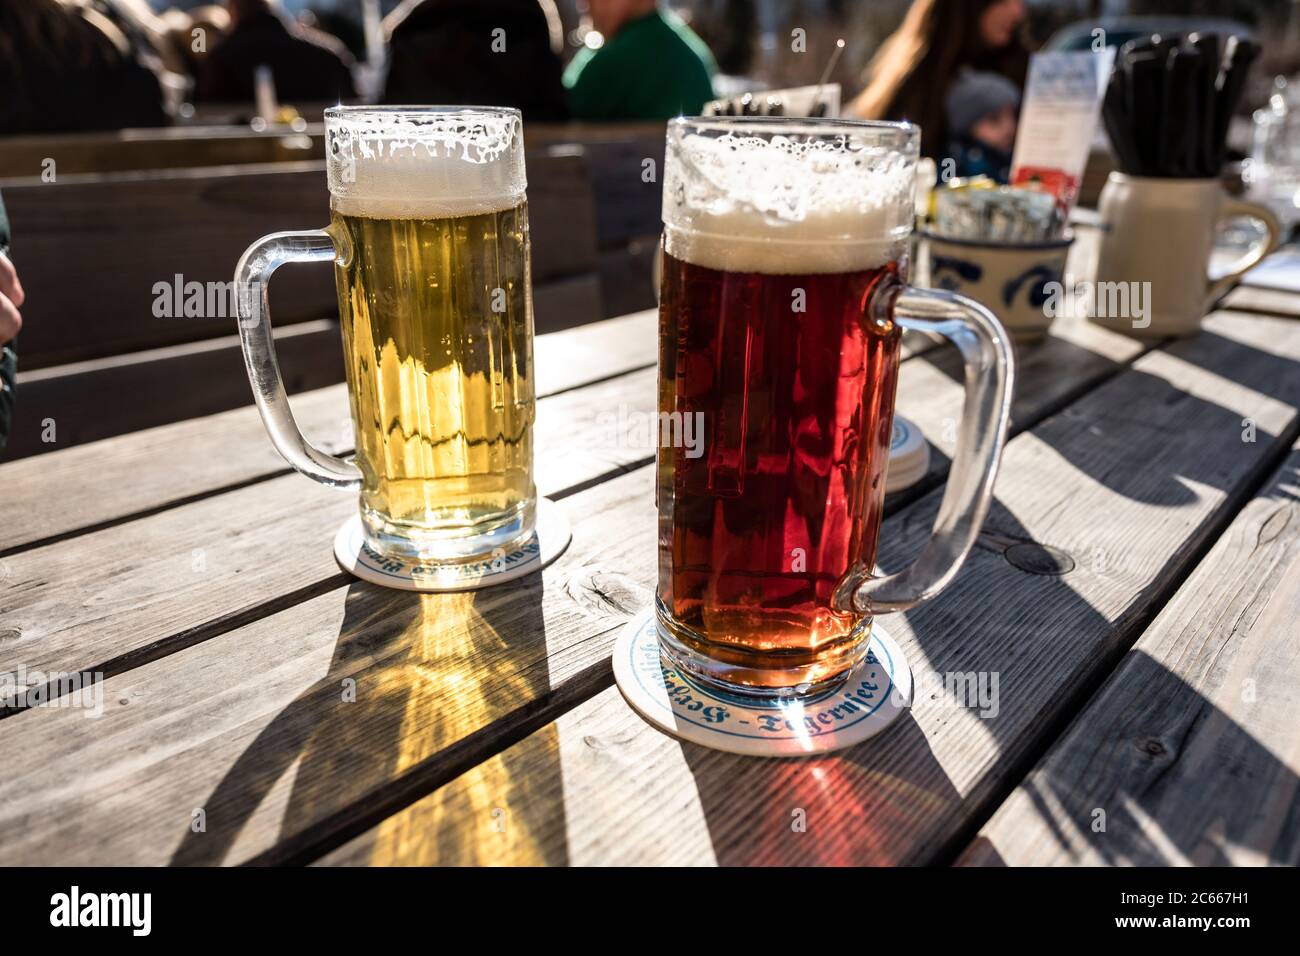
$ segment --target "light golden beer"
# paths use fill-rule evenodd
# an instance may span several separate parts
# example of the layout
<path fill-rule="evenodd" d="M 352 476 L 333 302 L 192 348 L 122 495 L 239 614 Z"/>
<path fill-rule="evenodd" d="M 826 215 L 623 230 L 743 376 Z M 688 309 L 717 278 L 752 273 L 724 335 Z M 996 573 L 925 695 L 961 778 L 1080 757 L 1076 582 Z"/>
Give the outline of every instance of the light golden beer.
<path fill-rule="evenodd" d="M 527 203 L 491 212 L 439 218 L 377 218 L 333 212 L 330 230 L 342 252 L 335 265 L 345 358 L 356 441 L 356 461 L 363 475 L 361 508 L 368 535 L 406 550 L 443 557 L 457 553 L 460 541 L 468 554 L 482 554 L 485 541 L 499 548 L 532 529 L 535 493 L 532 472 L 532 427 L 534 415 Z"/>
<path fill-rule="evenodd" d="M 403 564 L 422 574 L 478 575 L 482 564 L 525 556 L 535 525 L 536 495 L 532 476 L 534 399 L 527 186 L 520 111 L 495 107 L 336 107 L 325 110 L 325 168 L 331 212 L 329 228 L 273 233 L 253 242 L 235 266 L 240 339 L 255 402 L 275 448 L 295 469 L 326 486 L 360 490 L 360 519 L 368 565 L 400 579 Z M 268 311 L 267 282 L 284 263 L 334 261 L 356 452 L 353 462 L 314 446 L 296 425 L 279 372 Z M 335 549 L 346 568 L 358 563 L 355 521 L 340 530 Z"/>

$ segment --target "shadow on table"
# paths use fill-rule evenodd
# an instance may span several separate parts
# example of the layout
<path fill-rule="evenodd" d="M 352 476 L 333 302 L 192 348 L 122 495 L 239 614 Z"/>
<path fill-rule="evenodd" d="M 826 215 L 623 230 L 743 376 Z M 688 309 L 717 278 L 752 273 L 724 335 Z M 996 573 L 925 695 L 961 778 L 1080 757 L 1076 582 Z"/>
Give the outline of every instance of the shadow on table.
<path fill-rule="evenodd" d="M 899 836 L 916 814 L 939 813 L 957 801 L 957 794 L 935 760 L 928 743 L 911 713 L 905 713 L 879 737 L 847 750 L 824 756 L 792 759 L 756 758 L 721 753 L 692 743 L 678 742 L 686 764 L 693 776 L 717 863 L 724 866 L 839 865 L 895 865 L 915 860 L 915 846 Z"/>
<path fill-rule="evenodd" d="M 325 833 L 366 833 L 361 857 L 369 863 L 496 859 L 491 840 L 507 839 L 539 849 L 511 857 L 561 865 L 569 861 L 564 841 L 539 837 L 566 826 L 554 723 L 477 766 L 463 741 L 529 701 L 543 701 L 551 694 L 539 574 L 514 587 L 457 595 L 419 596 L 353 583 L 329 672 L 263 729 L 206 801 L 208 833 L 185 835 L 173 863 L 224 862 L 243 830 L 277 786 L 290 789 L 282 812 L 275 811 L 280 852 L 292 859 Z M 908 614 L 912 667 L 919 674 L 997 673 L 1003 695 L 1034 694 L 1004 715 L 972 719 L 969 705 L 932 682 L 921 681 L 914 710 L 877 738 L 839 754 L 803 760 L 755 760 L 679 744 L 695 781 L 716 857 L 722 864 L 831 863 L 910 863 L 953 859 L 962 848 L 952 835 L 967 838 L 1084 707 L 1090 682 L 1113 667 L 1145 622 L 1142 612 L 1154 589 L 1144 588 L 1112 624 L 1070 585 L 1075 571 L 1054 578 L 1016 567 L 999 608 L 941 599 Z M 1114 838 L 1097 851 L 1116 862 L 1150 851 L 1152 863 L 1177 853 L 1199 862 L 1214 862 L 1207 838 L 1273 859 L 1295 851 L 1271 844 L 1241 786 L 1219 784 L 1238 765 L 1251 768 L 1244 781 L 1279 780 L 1272 793 L 1295 792 L 1293 771 L 1215 706 L 1153 660 L 1141 669 L 1130 658 L 1123 679 L 1150 682 L 1153 720 L 1167 713 L 1153 703 L 1176 695 L 1194 719 L 1218 722 L 1224 766 L 1208 762 L 1201 781 L 1212 781 L 1211 831 L 1174 821 L 1160 775 L 1181 760 L 1186 727 L 1134 726 L 1134 715 L 1116 713 L 1113 725 L 1097 729 L 1131 765 L 1130 784 L 1107 799 L 1111 835 L 1139 825 L 1141 839 Z M 1173 509 L 1196 501 L 1191 481 L 1230 491 L 1230 471 L 1207 455 L 1176 475 L 1136 477 L 1075 454 L 1066 438 L 1073 429 L 1093 427 L 1069 409 L 1036 434 L 1094 479 L 1133 499 Z M 1066 834 L 1090 827 L 1094 801 L 1077 767 L 1057 773 L 1050 766 L 1035 797 Z M 1134 415 L 1148 402 L 1184 403 L 1200 429 L 1241 428 L 1238 413 L 1174 390 L 1158 376 L 1141 375 Z M 984 574 L 1006 562 L 1004 541 L 1028 541 L 1029 533 L 999 500 L 991 512 L 981 544 L 958 579 Z M 935 756 L 930 741 L 940 735 L 969 740 L 972 754 L 985 734 L 997 745 L 982 765 L 950 745 L 947 767 Z M 1222 374 L 1257 350 L 1219 338 L 1207 368 Z M 1029 678 L 1047 667 L 1067 667 L 1056 692 Z M 1271 356 L 1260 363 L 1269 376 L 1294 376 L 1296 363 Z M 1189 550 L 1183 547 L 1152 580 L 1169 581 Z M 1086 644 L 1086 653 L 1063 658 L 1059 644 L 1068 638 Z M 343 700 L 344 681 L 356 676 L 356 703 Z M 413 813 L 392 813 L 427 793 Z M 886 571 L 904 562 L 889 554 L 881 559 Z M 1271 444 L 1261 432 L 1254 452 Z"/>
<path fill-rule="evenodd" d="M 1097 382 L 1129 367 L 1130 362 L 1118 360 L 1061 335 L 1050 333 L 1044 339 L 1032 344 L 1016 343 L 1014 347 L 1017 373 L 1017 387 L 1013 396 L 1012 429 L 1017 430 L 1034 425 L 1040 418 L 1095 387 Z M 928 365 L 960 386 L 964 383 L 964 368 L 959 354 L 953 346 L 946 344 L 910 360 Z M 1061 375 L 1063 369 L 1071 370 L 1069 375 Z M 1070 320 L 1076 325 L 1080 320 Z"/>
<path fill-rule="evenodd" d="M 1294 859 L 1299 810 L 1290 799 L 1300 782 L 1285 762 L 1182 679 L 1142 653 L 1129 654 L 1119 675 L 1112 672 L 1148 621 L 1143 612 L 1150 602 L 1170 598 L 1149 585 L 1133 596 L 1113 624 L 1073 588 L 1072 579 L 1087 572 L 1080 563 L 1062 575 L 1039 574 L 1006 557 L 1009 544 L 1029 541 L 1029 533 L 1000 501 L 995 501 L 981 540 L 953 587 L 994 571 L 1008 584 L 983 598 L 969 591 L 961 602 L 942 597 L 905 615 L 914 636 L 909 657 L 918 689 L 913 711 L 874 739 L 834 755 L 798 760 L 752 760 L 679 743 L 695 781 L 717 861 L 728 866 L 800 863 L 904 864 L 954 860 L 978 827 L 1062 734 L 1069 719 L 1097 721 L 1081 730 L 1098 743 L 1090 758 L 1106 761 L 1120 785 L 1113 793 L 1095 793 L 1095 766 L 1048 765 L 1031 790 L 1036 805 L 1064 847 L 1085 842 L 1105 861 L 1226 863 L 1226 848 L 1277 863 Z M 1143 687 L 1140 708 L 1085 714 L 1088 690 L 1101 675 Z M 997 674 L 1002 703 L 995 714 L 975 719 L 981 705 L 954 693 L 950 675 Z M 1151 580 L 1179 582 L 1191 548 L 1183 546 Z M 1236 415 L 1195 398 L 1168 396 L 1168 400 L 1196 402 L 1198 415 L 1222 417 L 1225 428 Z M 1226 477 L 1204 461 L 1183 477 L 1225 486 Z M 966 859 L 987 864 L 1000 862 L 996 849 L 981 840 Z M 1065 667 L 1053 691 L 1031 675 Z M 882 569 L 896 570 L 911 558 L 890 552 L 887 542 Z M 937 759 L 929 741 L 946 736 L 947 767 Z M 1108 814 L 1107 833 L 1091 832 L 1098 806 Z M 1061 641 L 1079 641 L 1087 650 L 1063 655 Z M 1262 824 L 1261 785 L 1273 801 Z M 1202 723 L 1217 730 L 1213 735 L 1190 735 Z M 997 745 L 992 756 L 980 744 L 985 735 Z M 928 522 L 934 508 L 913 512 Z M 1007 705 L 1018 692 L 1033 696 Z M 925 713 L 925 732 L 914 716 Z"/>
<path fill-rule="evenodd" d="M 1088 748 L 1062 750 L 1023 783 L 1023 791 L 1062 854 L 1086 849 L 1097 855 L 1084 861 L 1120 865 L 1189 864 L 1203 867 L 1254 864 L 1294 865 L 1300 855 L 1300 805 L 1293 798 L 1300 780 L 1284 762 L 1200 693 L 1147 654 L 1135 650 L 1099 692 L 1085 724 L 1082 714 L 1071 726 L 1071 732 L 1087 734 Z M 1006 865 L 993 842 L 981 836 L 960 856 L 959 865 Z M 1110 786 L 1102 793 L 1087 781 L 1103 774 Z M 1140 700 L 1134 700 L 1119 689 L 1136 685 L 1144 689 Z"/>
<path fill-rule="evenodd" d="M 1230 491 L 1239 463 L 1213 453 L 1195 457 L 1181 456 L 1182 466 L 1174 473 L 1161 473 L 1157 467 L 1162 444 L 1180 439 L 1183 430 L 1194 423 L 1197 433 L 1230 436 L 1244 448 L 1265 446 L 1278 437 L 1258 425 L 1255 417 L 1180 390 L 1158 376 L 1133 371 L 1128 377 L 1125 406 L 1109 409 L 1108 415 L 1123 416 L 1125 426 L 1143 425 L 1145 410 L 1161 408 L 1163 418 L 1170 406 L 1178 406 L 1177 424 L 1150 422 L 1145 437 L 1152 453 L 1141 461 L 1131 459 L 1127 469 L 1114 469 L 1115 456 L 1104 447 L 1111 438 L 1104 419 L 1088 416 L 1076 406 L 1067 407 L 1058 418 L 1035 433 L 1072 464 L 1105 486 L 1132 499 L 1161 507 L 1177 507 L 1198 500 L 1197 484 Z M 1231 382 L 1244 366 L 1253 369 L 1254 380 L 1237 382 L 1285 402 L 1300 402 L 1300 363 L 1210 332 L 1203 332 L 1197 339 L 1196 367 Z M 1077 430 L 1089 429 L 1096 441 L 1078 442 Z M 1170 353 L 1174 358 L 1187 360 L 1175 344 Z"/>
<path fill-rule="evenodd" d="M 1092 479 L 1132 499 L 1164 507 L 1175 507 L 1197 501 L 1196 483 L 1225 490 L 1233 467 L 1212 454 L 1193 459 L 1193 464 L 1173 474 L 1161 474 L 1151 467 L 1162 445 L 1180 432 L 1152 421 L 1145 436 L 1152 450 L 1152 457 L 1131 463 L 1127 469 L 1115 469 L 1115 455 L 1105 450 L 1109 435 L 1105 425 L 1111 416 L 1122 416 L 1125 426 L 1142 425 L 1144 410 L 1180 405 L 1182 423 L 1196 422 L 1197 432 L 1246 436 L 1251 424 L 1239 412 L 1172 387 L 1164 378 L 1129 368 L 1125 374 L 1125 402 L 1109 407 L 1105 416 L 1097 417 L 1095 403 L 1082 408 L 1070 403 L 1049 420 L 1035 427 L 1035 437 L 1053 447 L 1069 462 Z M 1300 362 L 1270 353 L 1207 330 L 1196 338 L 1196 367 L 1232 382 L 1243 366 L 1257 370 L 1255 380 L 1276 388 L 1276 383 L 1297 383 L 1288 391 L 1281 391 L 1282 400 L 1300 401 Z M 1097 362 L 1101 374 L 1103 365 L 1117 371 L 1121 366 L 1083 347 L 1052 337 L 1041 345 L 1020 348 L 1021 383 L 1030 378 L 1025 369 L 1030 363 L 1057 367 Z M 923 356 L 918 360 L 927 361 L 960 384 L 961 368 L 952 357 L 938 358 Z M 1020 409 L 1025 399 L 1019 387 L 1013 407 L 1013 425 L 1023 419 Z M 1277 437 L 1255 426 L 1254 442 L 1263 443 Z M 1168 349 L 1176 359 L 1188 360 L 1177 342 Z M 1085 443 L 1076 440 L 1079 429 L 1088 429 L 1094 437 Z M 1031 377 L 1050 389 L 1053 384 L 1040 373 Z M 1062 401 L 1076 397 L 1069 388 L 1061 393 Z M 1238 383 L 1253 388 L 1254 381 Z"/>
<path fill-rule="evenodd" d="M 444 594 L 414 594 L 355 581 L 347 590 L 344 615 L 329 670 L 261 730 L 204 803 L 207 832 L 187 834 L 172 858 L 173 864 L 213 864 L 227 861 L 242 832 L 274 790 L 288 788 L 288 795 L 271 803 L 271 820 L 252 824 L 264 832 L 256 844 L 275 845 L 274 859 L 293 859 L 327 834 L 360 833 L 377 823 L 366 855 L 381 865 L 417 843 L 426 863 L 443 857 L 472 863 L 485 839 L 501 837 L 508 807 L 511 840 L 526 840 L 534 822 L 518 810 L 535 804 L 526 794 L 530 780 L 542 781 L 559 773 L 557 749 L 542 731 L 474 771 L 481 779 L 467 796 L 483 803 L 443 815 L 435 802 L 424 813 L 388 819 L 392 813 L 474 764 L 471 753 L 483 746 L 482 735 L 503 715 L 546 699 L 551 692 L 542 609 L 543 577 L 537 573 L 506 588 Z M 556 808 L 547 808 L 546 821 L 554 825 Z M 555 762 L 550 773 L 538 761 Z"/>

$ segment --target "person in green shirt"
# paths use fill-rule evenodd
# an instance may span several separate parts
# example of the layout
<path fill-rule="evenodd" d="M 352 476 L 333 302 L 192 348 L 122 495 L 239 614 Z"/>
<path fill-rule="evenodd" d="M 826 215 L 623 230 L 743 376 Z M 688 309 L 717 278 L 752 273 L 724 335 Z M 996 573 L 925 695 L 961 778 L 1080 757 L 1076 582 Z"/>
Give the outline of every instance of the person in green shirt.
<path fill-rule="evenodd" d="M 576 55 L 564 73 L 563 82 L 568 91 L 570 110 L 576 120 L 664 120 L 680 115 L 698 115 L 705 103 L 713 98 L 712 77 L 717 68 L 706 44 L 672 12 L 658 8 L 656 0 L 587 0 L 594 29 L 606 39 L 597 49 L 585 48 Z"/>

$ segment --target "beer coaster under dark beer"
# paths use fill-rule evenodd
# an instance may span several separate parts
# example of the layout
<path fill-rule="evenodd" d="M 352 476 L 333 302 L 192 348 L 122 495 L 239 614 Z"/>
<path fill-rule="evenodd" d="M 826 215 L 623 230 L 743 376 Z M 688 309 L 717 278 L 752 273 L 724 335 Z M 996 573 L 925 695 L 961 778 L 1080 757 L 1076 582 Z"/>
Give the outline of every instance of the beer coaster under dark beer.
<path fill-rule="evenodd" d="M 535 530 L 531 537 L 513 550 L 489 555 L 478 561 L 458 563 L 442 563 L 409 561 L 379 554 L 365 542 L 360 514 L 352 516 L 340 529 L 334 541 L 335 557 L 343 569 L 364 580 L 386 587 L 414 591 L 437 592 L 470 590 L 503 584 L 542 569 L 561 555 L 571 541 L 571 528 L 563 511 L 554 501 L 540 497 L 537 502 Z"/>
<path fill-rule="evenodd" d="M 886 477 L 886 492 L 891 493 L 908 487 L 918 482 L 927 474 L 930 461 L 930 448 L 920 429 L 908 420 L 896 414 L 893 421 L 889 462 Z"/>
<path fill-rule="evenodd" d="M 807 697 L 757 702 L 711 688 L 681 673 L 660 651 L 654 607 L 648 607 L 623 626 L 615 645 L 612 662 L 617 685 L 628 703 L 652 725 L 680 739 L 722 751 L 757 756 L 805 756 L 841 749 L 858 743 L 882 731 L 910 707 L 913 692 L 912 675 L 900 647 L 877 623 L 873 625 L 868 656 L 837 688 Z"/>

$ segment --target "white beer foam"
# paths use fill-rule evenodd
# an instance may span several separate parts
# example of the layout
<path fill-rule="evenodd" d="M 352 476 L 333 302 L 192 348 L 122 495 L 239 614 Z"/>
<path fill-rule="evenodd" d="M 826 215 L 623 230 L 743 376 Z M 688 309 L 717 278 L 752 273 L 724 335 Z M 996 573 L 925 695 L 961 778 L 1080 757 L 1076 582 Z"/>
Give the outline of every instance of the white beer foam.
<path fill-rule="evenodd" d="M 394 219 L 459 217 L 514 208 L 524 200 L 526 181 L 521 124 L 518 113 L 470 110 L 429 113 L 368 110 L 327 115 L 327 174 L 333 209 L 345 215 Z"/>
<path fill-rule="evenodd" d="M 905 151 L 857 145 L 849 138 L 803 142 L 783 136 L 767 138 L 729 134 L 718 137 L 688 134 L 675 141 L 670 132 L 664 194 L 665 248 L 672 257 L 715 270 L 783 275 L 847 272 L 878 268 L 901 257 L 914 222 L 915 148 Z"/>

